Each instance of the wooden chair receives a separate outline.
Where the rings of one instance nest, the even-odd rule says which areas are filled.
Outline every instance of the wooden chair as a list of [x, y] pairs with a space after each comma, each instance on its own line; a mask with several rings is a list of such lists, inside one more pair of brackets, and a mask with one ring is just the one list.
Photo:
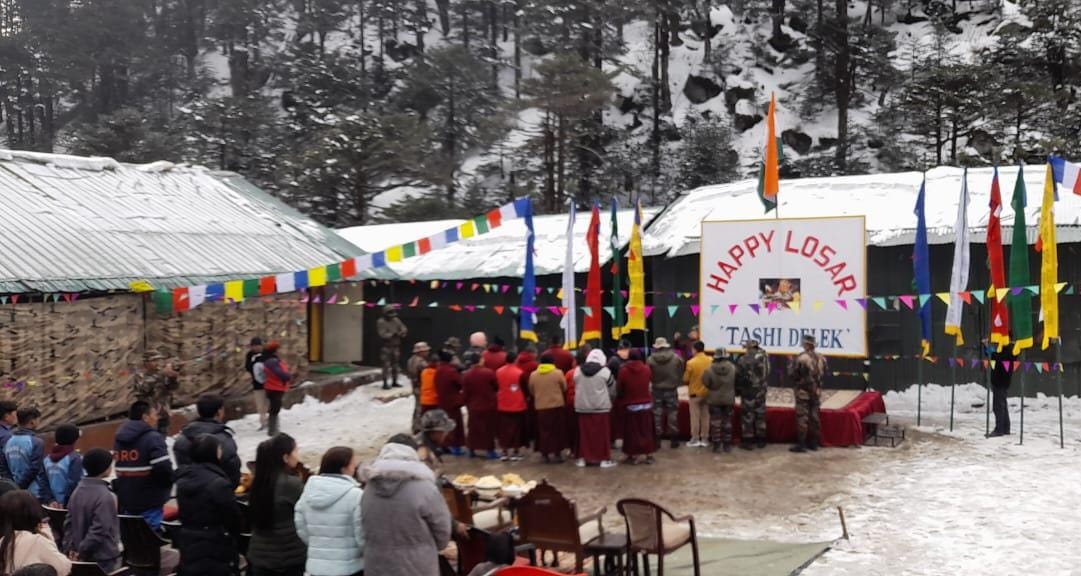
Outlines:
[[46, 512], [49, 524], [54, 536], [54, 540], [62, 546], [65, 534], [64, 526], [68, 515], [68, 510], [61, 508], [55, 508], [43, 506], [44, 511]]
[[[486, 561], [488, 544], [491, 538], [509, 538], [511, 543], [515, 542], [512, 534], [508, 532], [494, 534], [474, 527], [469, 527], [468, 536], [463, 538], [454, 533], [453, 539], [457, 549], [457, 573], [463, 575], [469, 574], [477, 565]], [[528, 557], [531, 565], [536, 565], [536, 548], [531, 544], [521, 544], [513, 546], [515, 557]]]
[[695, 524], [692, 515], [676, 517], [662, 507], [650, 501], [639, 499], [624, 499], [617, 502], [617, 510], [624, 517], [627, 529], [628, 553], [633, 563], [639, 553], [644, 555], [645, 571], [649, 574], [648, 555], [658, 555], [658, 576], [664, 576], [664, 557], [689, 543], [692, 548], [694, 576], [700, 576], [700, 565]]
[[596, 539], [603, 534], [602, 518], [607, 508], [602, 507], [587, 516], [579, 516], [575, 502], [567, 499], [545, 480], [544, 480], [518, 502], [518, 509], [519, 534], [521, 541], [534, 545], [541, 554], [541, 563], [544, 564], [544, 551], [571, 553], [575, 556], [575, 572], [583, 572], [583, 560], [587, 555], [584, 548], [586, 544]]
[[509, 499], [503, 498], [484, 504], [474, 504], [472, 494], [463, 491], [452, 485], [447, 484], [442, 487], [443, 495], [452, 516], [456, 520], [465, 524], [490, 532], [498, 532], [513, 527], [513, 514], [508, 510]]
[[137, 573], [154, 574], [160, 574], [162, 547], [170, 543], [161, 538], [150, 526], [142, 516], [128, 515], [119, 515], [124, 564]]
[[105, 572], [98, 564], [91, 562], [82, 562], [74, 561], [72, 564], [71, 576], [123, 576], [129, 573], [127, 567], [122, 567], [112, 572]]

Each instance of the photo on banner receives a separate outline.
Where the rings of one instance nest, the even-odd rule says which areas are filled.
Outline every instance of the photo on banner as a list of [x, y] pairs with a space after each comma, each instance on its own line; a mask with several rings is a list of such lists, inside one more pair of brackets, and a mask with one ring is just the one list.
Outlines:
[[702, 221], [700, 276], [700, 334], [708, 349], [742, 350], [745, 341], [753, 338], [772, 353], [795, 354], [800, 352], [804, 335], [816, 337], [818, 352], [829, 356], [862, 357], [867, 356], [866, 309], [856, 301], [866, 302], [866, 246], [864, 217]]

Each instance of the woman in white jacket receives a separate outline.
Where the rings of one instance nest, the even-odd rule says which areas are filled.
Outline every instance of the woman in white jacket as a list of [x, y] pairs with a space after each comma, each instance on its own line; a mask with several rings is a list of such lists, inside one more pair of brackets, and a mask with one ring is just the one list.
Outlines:
[[364, 569], [364, 538], [361, 521], [361, 500], [363, 492], [355, 477], [358, 461], [353, 449], [346, 447], [333, 447], [324, 454], [320, 467], [320, 474], [309, 479], [295, 508], [294, 519], [298, 536], [308, 545], [306, 572], [311, 576], [351, 576], [362, 573]]
[[36, 498], [26, 491], [16, 490], [5, 493], [0, 499], [0, 574], [11, 574], [24, 567], [37, 564], [46, 564], [52, 567], [59, 576], [68, 576], [72, 568], [72, 562], [58, 550], [42, 509]]

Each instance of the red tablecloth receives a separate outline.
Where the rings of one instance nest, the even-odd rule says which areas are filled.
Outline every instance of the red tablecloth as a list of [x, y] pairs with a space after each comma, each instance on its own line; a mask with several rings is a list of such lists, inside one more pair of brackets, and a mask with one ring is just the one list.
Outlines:
[[[867, 390], [842, 409], [825, 409], [820, 411], [821, 433], [821, 442], [823, 446], [843, 446], [862, 445], [863, 437], [862, 419], [874, 412], [886, 412], [881, 393]], [[794, 443], [797, 438], [797, 431], [794, 407], [767, 407], [766, 415], [768, 441], [774, 443]], [[679, 410], [679, 430], [684, 439], [689, 438], [690, 423], [688, 402], [681, 400]], [[739, 442], [741, 435], [740, 409], [738, 405], [734, 412], [733, 434], [735, 443]]]

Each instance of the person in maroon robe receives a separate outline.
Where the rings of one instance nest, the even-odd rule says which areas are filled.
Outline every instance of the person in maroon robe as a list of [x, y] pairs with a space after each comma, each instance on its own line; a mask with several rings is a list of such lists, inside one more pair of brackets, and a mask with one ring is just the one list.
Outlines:
[[496, 371], [507, 363], [507, 353], [504, 348], [504, 343], [502, 339], [495, 335], [492, 340], [492, 344], [488, 347], [482, 355], [482, 363], [491, 370]]
[[519, 353], [516, 362], [521, 371], [520, 387], [526, 394], [527, 409], [525, 415], [520, 440], [523, 447], [533, 447], [536, 437], [536, 413], [533, 398], [529, 391], [529, 379], [531, 375], [538, 367], [536, 348], [530, 343]]
[[470, 457], [476, 457], [478, 452], [483, 452], [486, 457], [493, 460], [500, 458], [495, 451], [495, 435], [497, 427], [498, 407], [497, 400], [499, 388], [495, 372], [482, 364], [475, 364], [463, 374], [463, 399], [468, 412], [468, 423], [466, 441]]
[[618, 393], [617, 397], [624, 412], [623, 423], [623, 439], [622, 450], [626, 457], [625, 463], [633, 465], [640, 462], [639, 457], [644, 456], [644, 463], [653, 465], [656, 448], [654, 433], [654, 417], [652, 407], [652, 396], [650, 392], [651, 370], [642, 360], [642, 355], [639, 350], [634, 349], [629, 352], [628, 361], [621, 366], [617, 379]]
[[443, 350], [439, 352], [440, 361], [435, 376], [435, 383], [438, 396], [438, 406], [456, 423], [456, 428], [445, 436], [444, 446], [451, 455], [460, 456], [464, 454], [464, 428], [461, 408], [464, 404], [462, 393], [462, 378], [458, 370], [452, 363], [454, 356], [449, 350]]
[[542, 354], [551, 356], [554, 364], [559, 370], [565, 374], [569, 373], [576, 365], [576, 362], [573, 354], [564, 348], [564, 339], [562, 333], [558, 333], [550, 337], [549, 342], [549, 348]]

